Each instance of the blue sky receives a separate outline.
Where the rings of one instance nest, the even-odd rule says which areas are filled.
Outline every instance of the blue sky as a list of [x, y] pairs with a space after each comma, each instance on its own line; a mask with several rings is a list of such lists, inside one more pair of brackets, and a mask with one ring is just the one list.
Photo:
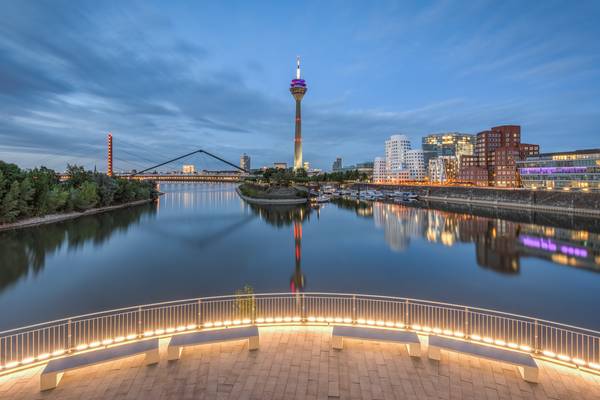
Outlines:
[[[251, 155], [254, 168], [277, 161], [293, 161], [293, 100], [287, 89], [294, 74], [296, 54], [302, 56], [303, 74], [310, 88], [303, 102], [304, 158], [317, 167], [330, 169], [335, 156], [342, 156], [346, 165], [371, 159], [383, 153], [383, 140], [394, 133], [406, 133], [418, 148], [423, 134], [451, 131], [474, 133], [498, 124], [521, 124], [523, 141], [540, 144], [543, 152], [600, 146], [600, 1], [509, 1], [369, 2], [200, 2], [142, 1], [138, 2], [34, 1], [6, 0], [0, 7], [0, 159], [28, 167], [43, 164], [61, 171], [69, 161], [104, 170], [106, 132], [113, 131], [117, 169], [141, 168], [200, 147], [237, 162], [242, 151]], [[205, 156], [189, 159], [200, 168], [222, 168]]]

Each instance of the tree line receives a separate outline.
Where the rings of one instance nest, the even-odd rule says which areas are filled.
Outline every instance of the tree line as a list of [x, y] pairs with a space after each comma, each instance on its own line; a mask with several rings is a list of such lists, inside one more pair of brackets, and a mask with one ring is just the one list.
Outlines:
[[154, 182], [136, 181], [113, 177], [101, 173], [86, 171], [82, 166], [68, 165], [67, 170], [68, 179], [63, 182], [59, 181], [59, 176], [54, 170], [43, 167], [26, 170], [21, 169], [16, 165], [0, 161], [0, 223], [10, 223], [23, 219], [51, 214], [86, 210], [97, 207], [103, 207], [156, 197], [157, 193]]
[[293, 182], [297, 183], [308, 182], [334, 182], [357, 181], [361, 181], [365, 182], [369, 180], [367, 174], [359, 172], [358, 170], [352, 170], [327, 173], [322, 173], [312, 176], [308, 176], [305, 170], [301, 168], [296, 171], [290, 168], [284, 169], [268, 168], [263, 173], [263, 179], [271, 183], [282, 184], [286, 185]]

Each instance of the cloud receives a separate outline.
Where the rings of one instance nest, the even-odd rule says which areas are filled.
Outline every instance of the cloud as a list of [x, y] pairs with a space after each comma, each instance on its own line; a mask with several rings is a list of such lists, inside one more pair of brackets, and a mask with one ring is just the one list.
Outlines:
[[[149, 161], [161, 161], [201, 147], [235, 161], [243, 151], [252, 155], [254, 166], [292, 159], [293, 106], [282, 81], [281, 93], [274, 93], [248, 76], [270, 76], [274, 67], [264, 58], [246, 53], [239, 62], [229, 64], [230, 54], [248, 46], [269, 47], [266, 43], [251, 43], [235, 35], [235, 46], [227, 46], [226, 31], [205, 32], [185, 26], [171, 8], [141, 3], [69, 2], [15, 2], [4, 3], [0, 23], [0, 156], [28, 167], [44, 162], [52, 168], [63, 169], [68, 161], [103, 167], [107, 132], [114, 132], [117, 167], [147, 166]], [[561, 109], [560, 101], [518, 92], [501, 98], [496, 91], [485, 92], [491, 83], [508, 79], [533, 82], [597, 64], [597, 58], [573, 57], [568, 46], [578, 37], [573, 33], [565, 34], [568, 39], [549, 43], [540, 40], [544, 32], [514, 44], [532, 31], [527, 17], [505, 28], [506, 14], [497, 15], [466, 31], [452, 29], [452, 35], [430, 36], [477, 17], [485, 6], [457, 7], [456, 3], [441, 2], [413, 11], [397, 5], [369, 11], [347, 41], [348, 30], [334, 27], [318, 32], [330, 34], [330, 43], [343, 42], [353, 57], [348, 63], [331, 59], [322, 74], [357, 83], [329, 93], [311, 91], [303, 103], [304, 157], [317, 166], [328, 168], [334, 157], [341, 154], [349, 162], [365, 161], [381, 154], [385, 137], [397, 132], [408, 133], [417, 147], [423, 134], [440, 131], [476, 132], [498, 123], [511, 122], [536, 127], [538, 138], [558, 132], [561, 126], [551, 124], [553, 110]], [[434, 65], [447, 86], [429, 87], [430, 73], [421, 71]], [[598, 120], [590, 106], [583, 115], [565, 109], [564, 116], [575, 115], [590, 126]], [[289, 36], [268, 37], [278, 60], [280, 49], [289, 45]], [[405, 68], [400, 73], [393, 61], [399, 58], [403, 65], [416, 65], [416, 72]], [[318, 37], [312, 36], [304, 46], [322, 48]], [[361, 11], [349, 9], [344, 11], [344, 20]], [[383, 86], [376, 86], [379, 78], [375, 72], [384, 71]], [[472, 81], [483, 89], [476, 91], [470, 87]], [[402, 83], [413, 86], [403, 91]]]

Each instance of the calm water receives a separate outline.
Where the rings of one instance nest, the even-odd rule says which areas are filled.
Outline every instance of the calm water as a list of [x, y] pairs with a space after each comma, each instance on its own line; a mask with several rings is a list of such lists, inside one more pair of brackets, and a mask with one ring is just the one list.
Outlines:
[[600, 330], [600, 318], [596, 308], [600, 303], [600, 234], [595, 221], [577, 221], [540, 217], [507, 215], [501, 218], [492, 210], [477, 210], [474, 215], [461, 210], [432, 210], [418, 204], [404, 205], [348, 201], [327, 205], [319, 209], [291, 208], [276, 209], [251, 207], [238, 198], [231, 184], [160, 184], [165, 193], [158, 203], [36, 228], [0, 234], [0, 330], [67, 316], [138, 304], [203, 296], [229, 294], [249, 283], [257, 292], [286, 292], [292, 290], [346, 292], [403, 296], [472, 305], [540, 317]]

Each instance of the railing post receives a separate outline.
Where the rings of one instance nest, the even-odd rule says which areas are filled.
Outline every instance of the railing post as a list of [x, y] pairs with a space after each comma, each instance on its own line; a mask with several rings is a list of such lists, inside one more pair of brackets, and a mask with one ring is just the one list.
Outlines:
[[307, 321], [306, 308], [305, 299], [305, 295], [303, 292], [301, 295], [301, 317], [303, 322], [305, 323]]
[[355, 324], [356, 324], [357, 315], [356, 314], [356, 295], [353, 295], [352, 298], [352, 323]]
[[70, 318], [68, 321], [67, 341], [67, 350], [69, 353], [72, 352], [72, 322]]
[[464, 314], [464, 323], [465, 337], [468, 338], [470, 337], [469, 320], [469, 311], [468, 307], [465, 307]]
[[256, 318], [256, 298], [254, 294], [252, 296], [251, 315], [251, 319], [253, 324], [255, 324]]
[[142, 326], [142, 310], [141, 305], [138, 309], [138, 336], [142, 336], [143, 335]]
[[197, 309], [198, 307], [197, 314], [197, 327], [200, 328], [202, 327], [202, 323], [201, 306], [201, 299], [198, 299], [197, 302]]
[[409, 302], [409, 301], [407, 298], [405, 301], [405, 309], [406, 307], [405, 314], [405, 325], [408, 329], [409, 328], [412, 326], [410, 319]]
[[535, 353], [539, 353], [539, 347], [538, 328], [538, 323], [537, 319], [535, 320], [534, 321], [534, 349]]

